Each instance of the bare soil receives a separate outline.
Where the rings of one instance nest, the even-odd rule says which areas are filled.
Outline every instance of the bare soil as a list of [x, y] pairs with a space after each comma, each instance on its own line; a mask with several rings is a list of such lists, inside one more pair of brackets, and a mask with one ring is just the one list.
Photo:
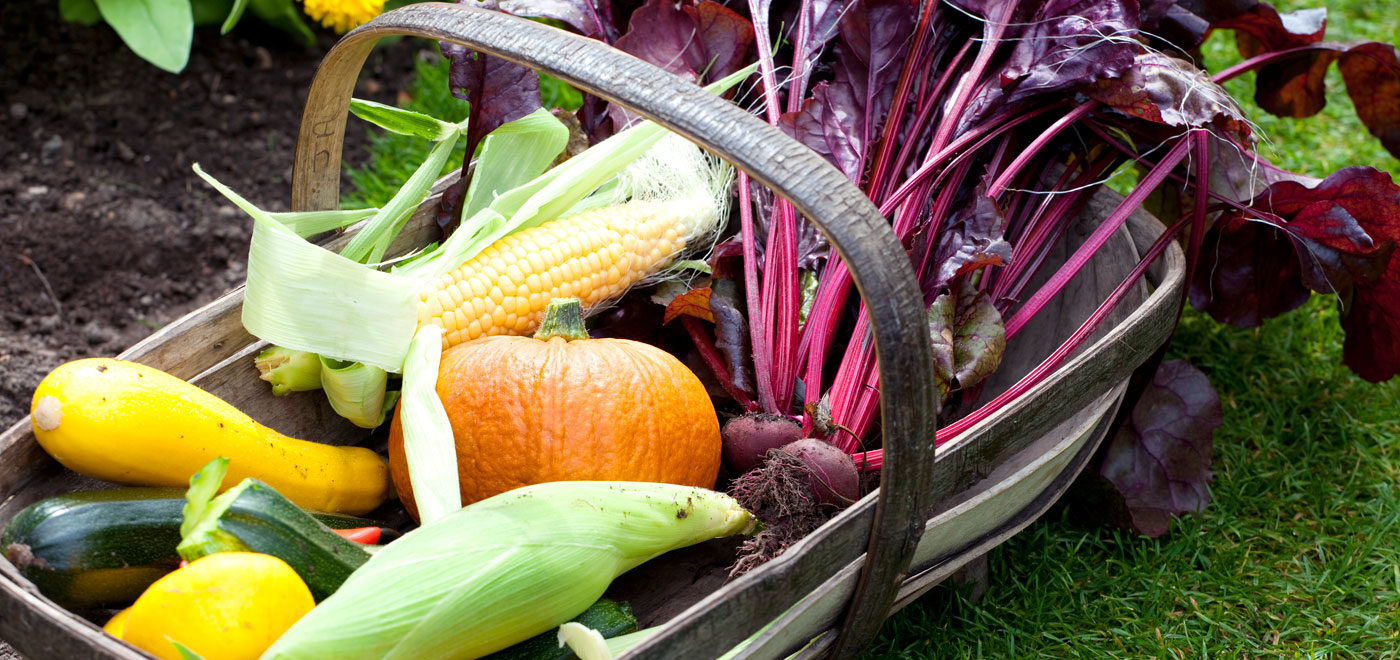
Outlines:
[[[251, 19], [225, 37], [213, 29], [198, 29], [187, 69], [174, 76], [137, 59], [107, 26], [86, 27], [62, 22], [54, 0], [0, 2], [0, 190], [0, 429], [27, 415], [32, 389], [50, 369], [78, 357], [115, 355], [153, 331], [241, 283], [252, 222], [191, 172], [194, 162], [264, 208], [285, 211], [299, 116], [316, 66], [336, 37], [326, 33], [317, 48], [306, 49]], [[416, 52], [436, 47], [425, 41], [404, 41], [377, 49], [364, 70], [355, 95], [390, 102], [407, 81]], [[362, 151], [364, 134], [351, 130], [346, 155]]]
[[[188, 68], [174, 76], [139, 60], [107, 26], [86, 27], [62, 22], [54, 0], [10, 0], [0, 3], [0, 179], [0, 430], [27, 415], [32, 391], [45, 374], [63, 362], [82, 357], [115, 355], [150, 333], [242, 283], [252, 221], [210, 189], [190, 171], [194, 162], [264, 208], [285, 211], [297, 128], [310, 80], [335, 35], [323, 34], [316, 48], [306, 49], [250, 18], [225, 37], [213, 29], [197, 29]], [[355, 95], [390, 103], [406, 84], [418, 52], [436, 47], [425, 41], [402, 41], [375, 50], [362, 74]], [[345, 151], [348, 157], [363, 151], [364, 132], [351, 130]], [[0, 660], [15, 658], [13, 649], [0, 640]]]

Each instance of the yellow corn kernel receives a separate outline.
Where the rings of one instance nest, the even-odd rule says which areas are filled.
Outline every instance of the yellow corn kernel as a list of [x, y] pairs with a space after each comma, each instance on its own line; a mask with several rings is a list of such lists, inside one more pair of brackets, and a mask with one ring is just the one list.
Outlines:
[[444, 328], [443, 348], [487, 335], [532, 333], [537, 327], [550, 298], [578, 296], [586, 309], [622, 295], [633, 284], [663, 268], [684, 245], [686, 209], [664, 202], [634, 202], [597, 209], [512, 234], [483, 250], [478, 256], [432, 282], [419, 296], [418, 325], [431, 322]]

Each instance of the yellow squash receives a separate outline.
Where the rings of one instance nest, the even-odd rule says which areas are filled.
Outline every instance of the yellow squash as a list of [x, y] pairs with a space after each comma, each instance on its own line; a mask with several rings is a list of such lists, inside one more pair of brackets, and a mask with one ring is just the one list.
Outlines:
[[300, 577], [282, 559], [258, 553], [218, 553], [201, 558], [153, 583], [129, 609], [123, 640], [160, 658], [180, 660], [181, 656], [171, 641], [177, 642], [206, 660], [254, 660], [314, 606], [313, 597]]
[[119, 639], [124, 638], [126, 626], [128, 620], [132, 609], [129, 607], [120, 611], [115, 615], [111, 617], [103, 627], [103, 631]]
[[231, 459], [225, 483], [236, 484], [248, 477], [259, 479], [302, 507], [319, 511], [364, 514], [379, 506], [392, 491], [386, 462], [371, 450], [358, 447], [338, 447], [291, 438], [262, 425], [219, 398], [169, 374], [138, 363], [105, 358], [91, 358], [65, 363], [46, 376], [35, 391], [31, 411], [34, 434], [40, 445], [65, 467], [92, 477], [123, 484], [186, 487], [189, 477], [214, 458], [225, 456]]

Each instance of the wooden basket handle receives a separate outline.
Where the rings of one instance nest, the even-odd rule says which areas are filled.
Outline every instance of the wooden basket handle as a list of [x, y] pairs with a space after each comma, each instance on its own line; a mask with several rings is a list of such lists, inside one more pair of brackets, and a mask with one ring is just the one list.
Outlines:
[[[384, 14], [346, 35], [325, 57], [311, 86], [301, 125], [292, 182], [292, 210], [337, 209], [342, 143], [349, 103], [357, 77], [373, 45], [382, 37], [405, 35], [452, 42], [541, 71], [651, 119], [730, 162], [789, 201], [818, 227], [848, 266], [855, 285], [867, 305], [879, 367], [884, 457], [876, 514], [861, 578], [848, 608], [834, 654], [839, 657], [851, 656], [875, 637], [905, 573], [929, 513], [937, 406], [931, 345], [922, 298], [908, 256], [875, 206], [832, 165], [772, 126], [680, 78], [599, 42], [506, 14], [453, 4], [417, 3]], [[663, 633], [638, 646], [629, 657], [664, 658], [678, 641]], [[713, 648], [731, 648], [767, 621], [753, 621], [753, 629], [721, 631], [705, 641]]]

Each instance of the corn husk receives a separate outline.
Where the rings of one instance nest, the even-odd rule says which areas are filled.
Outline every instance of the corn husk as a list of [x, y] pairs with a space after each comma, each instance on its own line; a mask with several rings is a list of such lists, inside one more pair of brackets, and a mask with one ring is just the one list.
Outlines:
[[379, 551], [332, 596], [303, 618], [268, 650], [263, 659], [328, 658], [338, 659], [477, 658], [562, 625], [597, 600], [616, 576], [665, 552], [713, 538], [747, 531], [754, 525], [751, 515], [726, 495], [702, 489], [664, 484], [613, 482], [552, 482], [510, 491], [459, 510], [410, 533]]

